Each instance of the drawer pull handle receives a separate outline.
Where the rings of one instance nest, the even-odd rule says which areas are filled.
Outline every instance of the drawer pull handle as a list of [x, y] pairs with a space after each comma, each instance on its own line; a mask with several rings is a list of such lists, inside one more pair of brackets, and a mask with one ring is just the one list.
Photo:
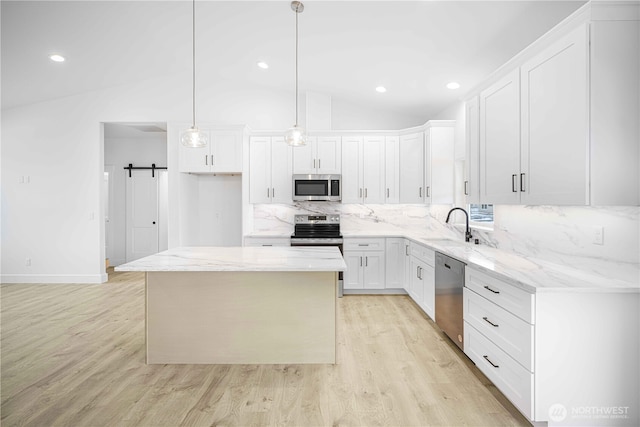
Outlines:
[[485, 285], [484, 288], [495, 294], [499, 294], [501, 292], [492, 289], [487, 285]]
[[368, 244], [358, 244], [358, 246], [368, 247], [370, 245]]
[[499, 365], [494, 364], [488, 357], [487, 355], [483, 355], [483, 358], [495, 368], [499, 368]]
[[488, 323], [494, 327], [499, 327], [499, 325], [494, 323], [489, 320], [488, 319], [487, 317], [483, 317], [483, 321], [484, 320]]
[[451, 269], [451, 266], [445, 263], [444, 262], [444, 266], [449, 269]]

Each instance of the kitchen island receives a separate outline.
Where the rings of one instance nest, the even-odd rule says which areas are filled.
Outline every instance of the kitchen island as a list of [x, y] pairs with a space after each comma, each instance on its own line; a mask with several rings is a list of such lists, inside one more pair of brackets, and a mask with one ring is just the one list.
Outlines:
[[119, 266], [115, 271], [141, 271], [146, 273], [146, 347], [148, 364], [271, 364], [336, 363], [336, 312], [338, 272], [347, 269], [338, 247], [193, 247], [172, 249]]

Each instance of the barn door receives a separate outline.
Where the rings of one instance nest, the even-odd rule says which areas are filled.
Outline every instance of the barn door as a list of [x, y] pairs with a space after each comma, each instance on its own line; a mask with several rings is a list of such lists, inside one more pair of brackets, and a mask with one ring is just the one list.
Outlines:
[[158, 187], [158, 174], [152, 175], [150, 170], [131, 170], [131, 177], [126, 177], [126, 262], [157, 253], [159, 248]]

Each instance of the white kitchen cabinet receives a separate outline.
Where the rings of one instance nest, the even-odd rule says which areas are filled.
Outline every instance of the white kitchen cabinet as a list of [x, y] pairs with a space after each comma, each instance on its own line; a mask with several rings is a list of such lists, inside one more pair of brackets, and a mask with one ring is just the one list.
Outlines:
[[366, 137], [352, 136], [342, 138], [342, 203], [383, 203], [385, 198], [384, 189], [384, 164], [385, 142], [384, 137], [378, 137], [370, 136]]
[[293, 174], [341, 174], [341, 137], [330, 136], [314, 136], [307, 138], [307, 142], [305, 146], [295, 147], [293, 151]]
[[480, 204], [480, 175], [479, 171], [480, 161], [480, 147], [479, 143], [480, 131], [480, 120], [479, 99], [478, 95], [465, 101], [465, 139], [466, 147], [464, 191], [467, 204]]
[[386, 277], [385, 284], [385, 288], [390, 289], [405, 289], [405, 238], [386, 238], [386, 246], [385, 250], [386, 264], [385, 273]]
[[400, 175], [400, 203], [413, 204], [420, 204], [424, 203], [424, 164], [425, 160], [424, 147], [424, 136], [423, 132], [409, 134], [400, 136], [400, 169], [402, 172]]
[[418, 305], [431, 319], [435, 319], [435, 253], [432, 249], [412, 241], [410, 244], [410, 272], [411, 276], [409, 294]]
[[520, 172], [520, 102], [519, 71], [516, 69], [480, 93], [480, 169], [481, 199], [482, 203], [503, 204], [518, 204], [520, 200], [518, 181]]
[[343, 246], [344, 252], [344, 258], [347, 265], [347, 271], [344, 272], [344, 290], [357, 289], [384, 289], [385, 285], [385, 239], [355, 238], [346, 239]]
[[586, 25], [581, 25], [569, 34], [523, 64], [520, 69], [521, 89], [521, 156], [518, 184], [522, 204], [580, 205], [589, 204], [589, 166], [588, 104], [588, 29]]
[[[639, 395], [640, 368], [638, 364], [640, 353], [638, 346], [629, 346], [629, 337], [639, 334], [638, 314], [640, 307], [640, 295], [636, 292], [611, 291], [605, 287], [588, 291], [555, 288], [550, 292], [544, 287], [534, 293], [468, 265], [465, 272], [464, 305], [464, 351], [476, 365], [531, 422], [550, 422], [550, 409], [561, 405], [566, 409], [566, 425], [617, 425], [615, 419], [580, 418], [584, 413], [574, 413], [573, 409], [594, 406], [637, 407]], [[625, 425], [638, 425], [638, 413], [626, 412]]]
[[267, 247], [278, 246], [283, 247], [290, 246], [290, 237], [272, 236], [246, 236], [244, 239], [244, 246], [263, 247]]
[[250, 152], [249, 169], [250, 203], [275, 203], [290, 204], [292, 200], [292, 147], [286, 144], [283, 137], [259, 137], [255, 136], [250, 138], [249, 148]]
[[451, 120], [428, 121], [425, 130], [425, 140], [424, 199], [427, 204], [452, 204], [454, 201], [455, 179], [454, 168], [455, 158], [454, 150], [455, 138], [455, 121]]
[[234, 129], [211, 129], [201, 128], [201, 131], [209, 134], [209, 144], [201, 148], [190, 148], [179, 144], [179, 158], [180, 172], [201, 173], [242, 173], [243, 169], [242, 152], [242, 148], [244, 137], [244, 128], [239, 127]]
[[406, 292], [409, 293], [410, 289], [412, 271], [411, 266], [411, 241], [408, 239], [404, 239], [404, 285], [403, 287]]
[[640, 37], [639, 6], [637, 2], [634, 6], [626, 3], [624, 16], [617, 20], [603, 20], [591, 22], [590, 27], [590, 122], [590, 140], [591, 144], [590, 161], [590, 204], [596, 206], [611, 205], [640, 206], [640, 127], [637, 122], [640, 115]]
[[[640, 205], [640, 128], [637, 124], [640, 111], [638, 93], [640, 86], [640, 26], [638, 3], [609, 3], [591, 2], [566, 23], [553, 29], [501, 68], [509, 74], [491, 79], [492, 84], [479, 94], [480, 135], [479, 202], [484, 204], [581, 205]], [[467, 129], [469, 142], [473, 139], [473, 121], [469, 120]], [[468, 117], [475, 115], [473, 102], [467, 102]], [[473, 176], [469, 179], [471, 195], [468, 201], [474, 202]]]
[[400, 140], [399, 136], [386, 136], [385, 141], [385, 203], [400, 203], [400, 148], [399, 146]]

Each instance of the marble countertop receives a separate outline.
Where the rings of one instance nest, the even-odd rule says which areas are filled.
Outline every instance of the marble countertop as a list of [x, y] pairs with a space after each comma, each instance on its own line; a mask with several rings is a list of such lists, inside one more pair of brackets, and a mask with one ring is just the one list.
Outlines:
[[304, 271], [310, 272], [329, 271], [346, 271], [346, 264], [337, 247], [186, 247], [171, 249], [115, 267], [115, 271], [152, 271], [156, 272], [167, 271], [242, 271], [246, 272], [257, 271], [269, 272]]
[[[611, 278], [603, 275], [585, 271], [544, 260], [528, 257], [523, 257], [516, 254], [486, 246], [431, 235], [427, 232], [404, 232], [390, 229], [373, 232], [366, 231], [348, 232], [343, 231], [344, 238], [357, 237], [397, 237], [409, 239], [464, 262], [468, 266], [482, 271], [492, 276], [532, 293], [573, 291], [578, 292], [625, 292], [636, 293], [640, 292], [640, 281], [627, 281]], [[282, 235], [270, 235], [251, 235], [258, 237], [286, 237]], [[640, 280], [640, 268], [637, 276]], [[610, 268], [617, 268], [614, 264]]]

